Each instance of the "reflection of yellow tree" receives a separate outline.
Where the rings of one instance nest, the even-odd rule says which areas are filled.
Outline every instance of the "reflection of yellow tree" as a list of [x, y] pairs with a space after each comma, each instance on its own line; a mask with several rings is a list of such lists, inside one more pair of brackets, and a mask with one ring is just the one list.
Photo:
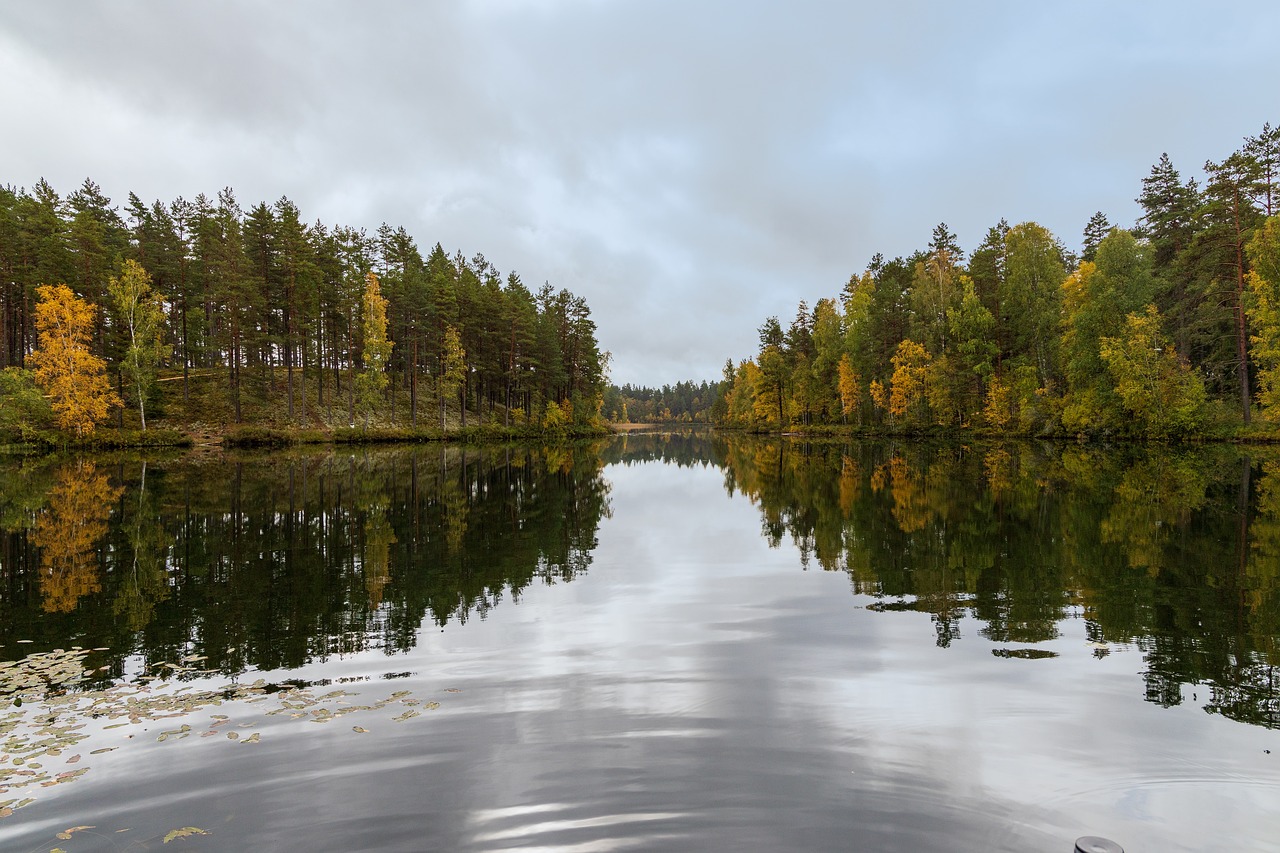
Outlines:
[[111, 487], [105, 474], [100, 474], [91, 462], [78, 462], [66, 466], [59, 472], [56, 484], [50, 493], [49, 506], [36, 521], [32, 542], [40, 549], [43, 607], [46, 612], [69, 612], [75, 609], [79, 598], [101, 590], [94, 550], [97, 543], [106, 533], [112, 502], [121, 494], [119, 489]]
[[468, 526], [469, 507], [462, 487], [456, 478], [450, 477], [440, 483], [439, 499], [444, 511], [444, 528], [445, 540], [450, 554], [457, 554], [461, 549]]
[[570, 449], [566, 447], [548, 447], [544, 450], [546, 471], [550, 474], [562, 473], [566, 474], [571, 471], [573, 459]]
[[903, 533], [913, 533], [924, 528], [930, 518], [930, 508], [928, 498], [923, 487], [922, 478], [912, 471], [901, 456], [894, 456], [888, 463], [892, 497], [894, 501], [893, 514]]
[[986, 453], [983, 460], [983, 465], [989, 489], [993, 497], [998, 500], [1011, 491], [1014, 481], [1014, 465], [1012, 455], [1003, 448], [997, 447]]
[[1208, 479], [1206, 472], [1189, 465], [1155, 457], [1135, 463], [1126, 473], [1115, 489], [1112, 510], [1101, 522], [1100, 529], [1102, 542], [1124, 545], [1130, 567], [1146, 568], [1151, 575], [1157, 575], [1162, 567], [1164, 547], [1172, 532], [1188, 523], [1191, 513], [1204, 505]]
[[861, 479], [858, 463], [846, 455], [842, 455], [841, 464], [841, 472], [839, 482], [839, 504], [842, 517], [846, 519], [850, 516], [858, 494]]
[[389, 556], [390, 546], [398, 541], [386, 514], [387, 497], [383, 494], [380, 500], [373, 505], [366, 514], [364, 529], [364, 550], [363, 565], [365, 584], [371, 608], [377, 608], [381, 603], [384, 589], [390, 578], [389, 567]]
[[[398, 542], [387, 514], [390, 503], [385, 472], [378, 469], [366, 454], [362, 459], [359, 472], [355, 472], [353, 459], [352, 477], [354, 486], [354, 504], [357, 511], [363, 513], [363, 537], [359, 560], [369, 607], [374, 610], [381, 605], [390, 577], [390, 546]], [[442, 473], [445, 467], [444, 451], [442, 447], [440, 464]]]
[[871, 490], [875, 493], [879, 493], [885, 486], [887, 482], [888, 472], [887, 465], [881, 464], [874, 469], [870, 478], [870, 484]]

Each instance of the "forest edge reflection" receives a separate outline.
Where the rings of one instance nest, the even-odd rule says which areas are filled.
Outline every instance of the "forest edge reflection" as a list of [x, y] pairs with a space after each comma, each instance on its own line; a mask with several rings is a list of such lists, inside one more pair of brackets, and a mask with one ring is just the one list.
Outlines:
[[295, 668], [315, 659], [379, 648], [390, 654], [412, 648], [425, 619], [441, 626], [483, 615], [505, 597], [515, 600], [530, 583], [569, 581], [589, 568], [599, 522], [609, 514], [608, 486], [602, 476], [598, 446], [580, 444], [549, 448], [378, 448], [351, 453], [293, 452], [181, 458], [155, 464], [132, 458], [20, 463], [0, 475], [11, 485], [0, 499], [1, 644], [10, 656], [68, 646], [109, 647], [112, 665], [105, 678], [120, 677], [126, 655], [140, 655], [144, 665], [170, 662], [194, 652], [208, 657], [207, 666], [230, 676], [244, 671]]
[[1044, 659], [1064, 620], [1082, 618], [1095, 656], [1123, 643], [1142, 651], [1145, 698], [1163, 706], [1179, 705], [1191, 684], [1206, 711], [1272, 729], [1280, 720], [1275, 669], [1280, 618], [1280, 454], [1264, 449], [1211, 448], [1158, 449], [1026, 444], [989, 446], [882, 442], [805, 442], [716, 434], [668, 433], [546, 448], [376, 448], [351, 453], [306, 451], [151, 460], [125, 456], [52, 462], [26, 460], [5, 465], [0, 510], [0, 642], [7, 658], [64, 647], [108, 648], [86, 659], [101, 684], [120, 679], [131, 655], [151, 667], [199, 653], [221, 674], [293, 668], [334, 655], [382, 648], [388, 655], [413, 648], [422, 624], [464, 623], [538, 582], [557, 583], [581, 577], [591, 564], [600, 524], [611, 514], [607, 466], [652, 463], [721, 468], [727, 494], [746, 496], [760, 511], [762, 534], [773, 547], [792, 542], [803, 566], [847, 573], [853, 594], [875, 597], [868, 610], [927, 612], [941, 648], [962, 640], [964, 620], [975, 620], [984, 639], [1020, 647], [992, 649], [1001, 658]]

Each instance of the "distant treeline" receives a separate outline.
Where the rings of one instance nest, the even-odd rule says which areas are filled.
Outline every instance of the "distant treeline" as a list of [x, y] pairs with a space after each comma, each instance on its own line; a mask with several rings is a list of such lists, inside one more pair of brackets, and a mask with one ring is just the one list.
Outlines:
[[1101, 211], [1088, 220], [1078, 257], [1045, 228], [1031, 221], [1011, 226], [1002, 219], [967, 258], [945, 223], [937, 226], [927, 248], [890, 261], [877, 254], [862, 274], [852, 276], [837, 297], [801, 305], [787, 329], [772, 316], [759, 328], [759, 349], [755, 357], [727, 364], [712, 415], [718, 423], [758, 429], [835, 424], [890, 431], [976, 427], [999, 432], [1167, 436], [1237, 427], [1259, 410], [1270, 419], [1280, 412], [1280, 130], [1268, 125], [1222, 161], [1205, 163], [1205, 185], [1183, 178], [1165, 154], [1141, 183], [1141, 219], [1129, 230], [1114, 228]]
[[[384, 224], [372, 235], [359, 228], [309, 223], [288, 198], [243, 209], [229, 187], [216, 195], [147, 204], [132, 193], [121, 212], [91, 179], [64, 199], [43, 179], [31, 190], [0, 186], [0, 368], [6, 368], [0, 394], [31, 401], [28, 358], [38, 349], [39, 286], [66, 283], [77, 298], [95, 307], [86, 348], [101, 360], [130, 410], [139, 407], [124, 382], [136, 375], [123, 367], [132, 330], [108, 287], [127, 278], [157, 294], [161, 310], [159, 371], [181, 385], [188, 418], [217, 419], [218, 412], [198, 411], [189, 388], [197, 376], [217, 376], [227, 421], [266, 417], [279, 423], [321, 424], [353, 417], [355, 372], [375, 369], [390, 381], [373, 383], [381, 399], [375, 419], [414, 424], [449, 405], [465, 425], [468, 410], [479, 420], [539, 422], [550, 414], [553, 421], [584, 421], [597, 418], [606, 365], [585, 300], [548, 284], [532, 292], [514, 271], [504, 276], [482, 256], [447, 255], [438, 243], [424, 255], [404, 228]], [[385, 331], [368, 315], [369, 293], [385, 300]], [[389, 357], [370, 359], [364, 352], [369, 334], [379, 334], [378, 347], [390, 346]], [[130, 271], [129, 261], [141, 265], [150, 281]], [[370, 289], [370, 272], [381, 284]]]
[[604, 393], [602, 413], [609, 421], [642, 423], [669, 422], [710, 422], [713, 405], [722, 393], [719, 383], [704, 382], [685, 381], [663, 386], [659, 389], [627, 384], [622, 386], [610, 385]]

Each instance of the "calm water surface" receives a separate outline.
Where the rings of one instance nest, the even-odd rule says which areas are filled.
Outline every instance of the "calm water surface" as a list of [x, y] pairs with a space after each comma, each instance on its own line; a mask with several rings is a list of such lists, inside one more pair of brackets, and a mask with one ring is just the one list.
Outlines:
[[1101, 834], [1139, 851], [1275, 851], [1280, 840], [1280, 456], [1261, 451], [792, 443], [731, 437], [652, 435], [563, 448], [418, 448], [0, 462], [0, 802], [2, 850], [682, 850], [1071, 851], [1076, 836]]

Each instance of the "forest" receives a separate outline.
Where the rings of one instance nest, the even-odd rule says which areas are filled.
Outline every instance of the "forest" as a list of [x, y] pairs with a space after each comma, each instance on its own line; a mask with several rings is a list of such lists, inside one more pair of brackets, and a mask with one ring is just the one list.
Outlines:
[[[1280, 225], [1277, 171], [1280, 166], [1280, 127], [1266, 126], [1223, 160], [1204, 164], [1204, 183], [1184, 178], [1164, 154], [1140, 184], [1141, 219], [1129, 229], [1114, 227], [1101, 211], [1087, 221], [1078, 257], [1041, 224], [997, 222], [967, 258], [944, 222], [935, 228], [927, 248], [889, 261], [879, 254], [833, 298], [819, 299], [812, 309], [803, 300], [788, 328], [771, 316], [760, 327], [757, 354], [727, 365], [709, 416], [718, 424], [757, 430], [847, 428], [878, 432], [950, 431], [962, 427], [1002, 434], [1168, 437], [1192, 434], [1257, 434], [1280, 417]], [[1249, 427], [1256, 414], [1265, 423]]]
[[145, 431], [149, 418], [167, 418], [174, 423], [263, 424], [284, 428], [397, 425], [419, 429], [492, 425], [560, 430], [597, 424], [609, 355], [601, 351], [585, 299], [546, 283], [534, 291], [513, 271], [504, 276], [482, 255], [447, 254], [438, 243], [424, 255], [406, 229], [383, 224], [372, 236], [359, 228], [310, 223], [288, 198], [243, 209], [229, 187], [210, 197], [147, 204], [131, 193], [121, 212], [91, 179], [64, 198], [43, 179], [30, 190], [0, 186], [0, 434], [28, 436], [52, 429], [83, 437], [105, 421]]
[[709, 423], [712, 406], [722, 393], [721, 384], [704, 380], [697, 382], [686, 380], [656, 388], [626, 384], [621, 386], [611, 385], [604, 391], [602, 413], [611, 422], [660, 423]]

